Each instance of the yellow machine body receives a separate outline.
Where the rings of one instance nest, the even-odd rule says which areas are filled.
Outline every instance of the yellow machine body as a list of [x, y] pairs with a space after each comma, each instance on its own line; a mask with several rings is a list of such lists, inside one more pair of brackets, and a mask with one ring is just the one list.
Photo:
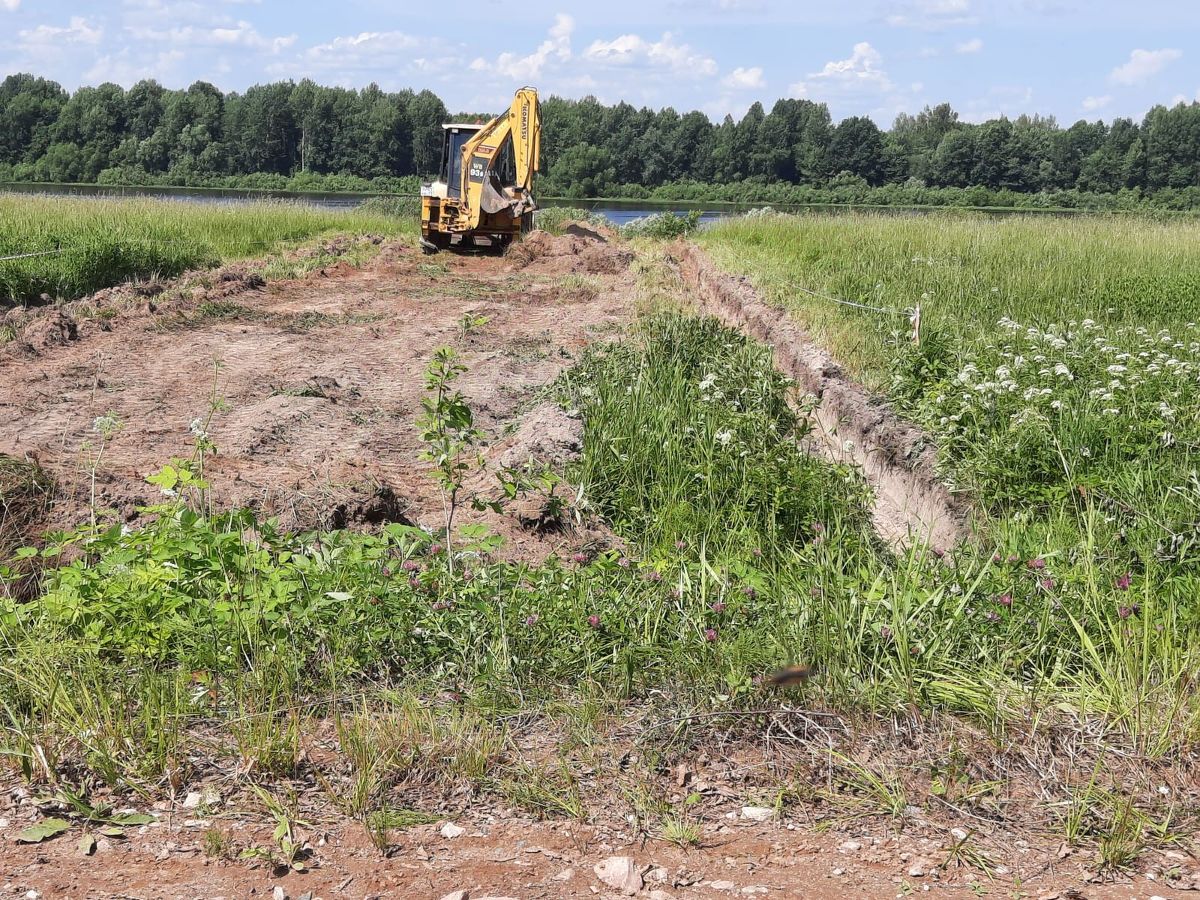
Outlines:
[[532, 228], [532, 217], [536, 206], [532, 192], [534, 176], [539, 169], [541, 134], [540, 108], [536, 89], [525, 87], [518, 91], [509, 110], [483, 125], [451, 123], [443, 126], [442, 169], [438, 180], [422, 186], [421, 226], [423, 247], [428, 253], [446, 249], [502, 248], [518, 235]]

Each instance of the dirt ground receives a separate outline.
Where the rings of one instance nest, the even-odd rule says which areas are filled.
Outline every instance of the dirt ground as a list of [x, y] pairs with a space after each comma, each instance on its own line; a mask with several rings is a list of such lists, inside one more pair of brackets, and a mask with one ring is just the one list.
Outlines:
[[[427, 364], [436, 347], [451, 344], [469, 369], [460, 385], [493, 443], [488, 460], [516, 465], [531, 454], [555, 464], [579, 449], [580, 426], [545, 403], [541, 391], [593, 341], [607, 336], [632, 317], [636, 287], [629, 251], [581, 231], [556, 238], [538, 234], [508, 257], [422, 256], [409, 242], [385, 243], [376, 258], [360, 268], [338, 263], [298, 280], [265, 283], [244, 266], [186, 279], [179, 285], [126, 287], [57, 308], [12, 312], [1, 323], [18, 336], [0, 349], [0, 453], [37, 458], [60, 485], [49, 524], [63, 528], [87, 520], [93, 506], [128, 522], [157, 495], [144, 478], [194, 446], [193, 421], [206, 419], [214, 396], [222, 402], [207, 429], [218, 450], [207, 462], [213, 502], [219, 509], [248, 504], [280, 518], [284, 527], [371, 526], [394, 520], [435, 526], [442, 511], [419, 451], [416, 426]], [[1197, 861], [1182, 853], [1150, 860], [1132, 880], [1095, 881], [1093, 853], [1062, 853], [1054, 836], [997, 837], [992, 875], [947, 860], [954, 833], [938, 825], [902, 831], [884, 820], [776, 818], [755, 807], [743, 775], [734, 772], [710, 789], [718, 808], [707, 807], [696, 848], [645, 839], [616, 802], [587, 821], [539, 822], [477, 797], [442, 806], [446, 821], [395, 832], [386, 855], [372, 847], [361, 825], [323, 810], [303, 827], [307, 870], [280, 873], [265, 862], [222, 857], [205, 844], [215, 829], [235, 847], [270, 845], [272, 825], [258, 812], [230, 801], [208, 809], [185, 805], [188, 788], [149, 807], [159, 821], [80, 853], [79, 830], [35, 846], [16, 843], [17, 832], [39, 819], [39, 798], [15, 781], [0, 788], [0, 898], [442, 898], [557, 898], [638, 896], [652, 900], [747, 897], [784, 898], [889, 897], [925, 893], [943, 897], [1172, 898], [1193, 885]], [[507, 554], [534, 559], [573, 546], [612, 540], [599, 527], [547, 534], [519, 517], [488, 515], [487, 522], [508, 539]], [[594, 868], [613, 856], [632, 859], [631, 894], [601, 880]], [[95, 420], [111, 415], [122, 425], [102, 451]]]
[[[66, 528], [89, 520], [94, 469], [96, 507], [130, 523], [159, 493], [144, 480], [176, 457], [189, 457], [215, 397], [222, 405], [206, 429], [218, 449], [205, 464], [214, 508], [254, 507], [289, 529], [403, 521], [432, 526], [440, 522], [441, 504], [420, 453], [417, 419], [425, 391], [424, 372], [438, 346], [454, 346], [468, 371], [458, 382], [490, 442], [493, 462], [520, 465], [532, 452], [548, 463], [577, 449], [581, 426], [544, 405], [538, 409], [538, 394], [598, 336], [609, 334], [629, 316], [627, 252], [584, 237], [565, 236], [510, 259], [445, 255], [427, 259], [406, 242], [386, 244], [374, 260], [360, 269], [337, 264], [303, 279], [268, 283], [239, 267], [188, 282], [196, 286], [145, 297], [146, 289], [109, 291], [62, 307], [10, 313], [8, 323], [19, 336], [0, 351], [0, 453], [35, 458], [54, 476], [60, 491], [48, 524]], [[543, 536], [493, 515], [486, 521], [506, 537], [508, 555], [544, 555], [563, 542], [562, 535]], [[114, 416], [121, 429], [105, 444], [94, 425], [102, 417]]]
[[[802, 820], [755, 821], [733, 807], [721, 824], [705, 828], [699, 846], [685, 848], [636, 836], [632, 828], [574, 821], [535, 822], [503, 809], [483, 809], [394, 834], [387, 854], [376, 849], [358, 824], [318, 822], [300, 831], [307, 847], [303, 872], [279, 869], [266, 862], [213, 857], [204, 834], [217, 827], [234, 846], [271, 846], [271, 828], [259, 814], [232, 812], [203, 813], [163, 803], [159, 821], [121, 839], [100, 838], [91, 856], [79, 850], [79, 830], [34, 847], [13, 842], [31, 804], [10, 793], [0, 808], [0, 898], [101, 898], [209, 900], [257, 897], [439, 900], [465, 890], [471, 899], [558, 900], [583, 897], [700, 900], [757, 897], [783, 900], [902, 897], [920, 894], [956, 899], [975, 897], [1118, 900], [1181, 896], [1194, 882], [1176, 880], [1160, 867], [1133, 879], [1096, 880], [1082, 858], [1056, 858], [1020, 841], [1011, 858], [991, 878], [968, 866], [937, 869], [953, 839], [915, 838], [877, 826], [824, 834]], [[635, 876], [624, 890], [602, 880], [596, 868], [614, 857], [631, 859]]]

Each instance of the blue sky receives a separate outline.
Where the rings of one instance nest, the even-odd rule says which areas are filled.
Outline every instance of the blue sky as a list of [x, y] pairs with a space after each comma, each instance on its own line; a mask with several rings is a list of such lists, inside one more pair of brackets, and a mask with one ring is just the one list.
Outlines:
[[374, 81], [387, 89], [429, 87], [455, 111], [491, 111], [506, 105], [515, 87], [532, 83], [545, 95], [584, 96], [740, 116], [756, 98], [769, 105], [781, 95], [828, 101], [835, 118], [867, 113], [886, 126], [897, 113], [948, 100], [968, 121], [1026, 112], [1057, 116], [1060, 122], [1141, 115], [1153, 104], [1200, 100], [1200, 3], [1195, 0], [942, 0], [605, 0], [580, 4], [534, 0], [453, 0], [441, 3], [388, 0], [89, 0], [0, 0], [0, 74], [31, 70], [71, 87], [110, 80], [127, 86], [147, 76], [177, 88], [202, 78], [230, 91], [268, 80], [312, 78], [322, 83], [358, 87]]

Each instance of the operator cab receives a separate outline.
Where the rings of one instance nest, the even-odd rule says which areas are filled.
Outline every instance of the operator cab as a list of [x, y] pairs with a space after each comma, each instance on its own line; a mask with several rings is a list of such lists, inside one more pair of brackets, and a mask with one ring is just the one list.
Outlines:
[[483, 126], [479, 124], [451, 123], [443, 125], [443, 143], [441, 163], [438, 180], [428, 185], [422, 185], [422, 195], [443, 198], [459, 199], [461, 192], [461, 172], [462, 150], [464, 146]]

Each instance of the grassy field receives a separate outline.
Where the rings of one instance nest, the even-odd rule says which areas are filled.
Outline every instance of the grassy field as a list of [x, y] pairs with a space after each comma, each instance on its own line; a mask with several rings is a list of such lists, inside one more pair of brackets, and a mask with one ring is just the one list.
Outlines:
[[[578, 508], [599, 512], [625, 541], [619, 549], [520, 564], [491, 557], [492, 538], [479, 528], [441, 533], [390, 524], [377, 533], [284, 534], [246, 510], [206, 515], [202, 459], [214, 450], [200, 428], [194, 455], [151, 478], [167, 495], [149, 526], [74, 531], [13, 555], [12, 580], [36, 557], [72, 560], [48, 571], [37, 602], [0, 601], [0, 756], [30, 781], [111, 787], [148, 796], [231, 759], [263, 781], [296, 776], [315, 719], [335, 720], [343, 756], [315, 774], [330, 803], [375, 834], [398, 785], [451, 779], [542, 815], [587, 816], [571, 767], [595, 766], [616, 784], [625, 776], [604, 760], [603, 725], [640, 706], [680, 724], [781, 706], [760, 678], [783, 661], [813, 662], [821, 674], [798, 696], [806, 710], [883, 722], [914, 739], [895, 768], [820, 730], [828, 777], [796, 774], [774, 786], [779, 803], [829, 803], [897, 823], [914, 804], [935, 811], [943, 800], [993, 822], [1022, 821], [1069, 843], [1096, 847], [1098, 868], [1125, 869], [1146, 846], [1166, 846], [1196, 825], [1194, 800], [1159, 794], [1157, 777], [1200, 739], [1198, 612], [1194, 538], [1200, 495], [1194, 476], [1195, 345], [1186, 333], [1187, 233], [1122, 223], [1026, 223], [950, 220], [739, 221], [705, 232], [702, 240], [725, 264], [750, 273], [812, 325], [823, 309], [825, 333], [841, 353], [859, 347], [858, 364], [941, 440], [947, 475], [971, 491], [983, 515], [978, 540], [947, 558], [883, 547], [870, 529], [869, 492], [859, 473], [816, 460], [802, 447], [807, 428], [767, 349], [713, 322], [673, 312], [647, 315], [618, 342], [594, 344], [554, 386], [554, 396], [585, 419], [583, 457], [569, 474]], [[447, 492], [460, 490], [472, 457], [470, 420], [452, 356], [431, 364], [421, 429], [432, 473]], [[871, 271], [872, 301], [891, 306], [942, 284], [959, 306], [926, 301], [932, 319], [921, 347], [889, 341], [866, 313], [796, 301], [792, 283], [851, 294], [840, 265]], [[505, 754], [518, 720], [564, 735], [549, 768], [515, 767]], [[638, 300], [649, 310], [677, 306], [678, 285], [652, 253], [643, 255]], [[1126, 318], [1108, 280], [1122, 272], [1160, 290], [1144, 318]], [[940, 283], [912, 259], [965, 253], [956, 276]], [[647, 833], [660, 838], [687, 808], [662, 801]], [[1041, 280], [1007, 252], [1012, 243], [1042, 261]], [[1037, 803], [1019, 795], [1017, 772], [1038, 781]], [[887, 249], [892, 268], [862, 257], [871, 241]], [[700, 729], [670, 738], [690, 753], [703, 738]], [[510, 471], [517, 492], [548, 483]], [[1137, 233], [1143, 257], [1122, 243]], [[807, 260], [825, 261], [809, 282]]]
[[[1038, 327], [1090, 318], [1104, 327], [1178, 328], [1197, 319], [1195, 298], [1200, 292], [1200, 223], [1193, 221], [1157, 222], [1133, 218], [1084, 217], [1063, 219], [981, 216], [948, 213], [907, 217], [862, 215], [745, 217], [727, 220], [703, 231], [699, 240], [725, 269], [752, 276], [761, 290], [794, 313], [845, 364], [879, 388], [887, 384], [893, 334], [908, 329], [904, 311], [920, 304], [926, 327], [942, 332], [959, 347], [990, 338], [1002, 317]], [[895, 311], [893, 315], [882, 315], [832, 303], [827, 296]]]
[[36, 302], [41, 295], [70, 299], [128, 280], [175, 276], [186, 270], [266, 254], [278, 248], [330, 233], [389, 235], [414, 231], [416, 220], [368, 210], [336, 211], [308, 205], [278, 202], [226, 205], [131, 199], [102, 199], [0, 195], [0, 257], [64, 250], [53, 255], [0, 262], [0, 305]]

